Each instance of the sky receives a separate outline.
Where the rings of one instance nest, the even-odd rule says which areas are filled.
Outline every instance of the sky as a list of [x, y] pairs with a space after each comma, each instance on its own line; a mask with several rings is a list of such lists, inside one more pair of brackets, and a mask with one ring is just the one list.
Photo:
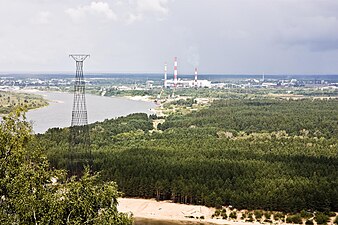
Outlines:
[[168, 63], [169, 74], [173, 69], [173, 58], [177, 55], [179, 73], [192, 74], [196, 66], [202, 74], [338, 74], [338, 0], [97, 0], [0, 0], [0, 72], [59, 72], [75, 70], [75, 63], [68, 55], [74, 53], [84, 53], [92, 55], [85, 62], [84, 68], [86, 72], [139, 73], [162, 73], [164, 63]]

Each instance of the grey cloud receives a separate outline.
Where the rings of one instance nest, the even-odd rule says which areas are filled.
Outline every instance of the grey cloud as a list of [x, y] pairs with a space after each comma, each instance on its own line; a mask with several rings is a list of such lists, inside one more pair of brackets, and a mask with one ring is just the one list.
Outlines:
[[45, 25], [50, 23], [51, 16], [52, 16], [51, 12], [47, 11], [40, 11], [37, 15], [36, 14], [32, 20], [32, 23], [38, 24]]
[[338, 25], [337, 21], [338, 1], [334, 0], [178, 0], [54, 0], [0, 0], [0, 46], [1, 52], [0, 65], [1, 70], [57, 71], [72, 70], [74, 66], [67, 56], [71, 52], [88, 52], [93, 56], [86, 63], [86, 70], [91, 71], [132, 72], [163, 72], [163, 62], [167, 61], [170, 71], [173, 57], [179, 57], [179, 73], [192, 73], [194, 66], [199, 65], [201, 73], [267, 73], [338, 73], [338, 65], [333, 58], [338, 58]]
[[311, 17], [301, 18], [296, 21], [293, 21], [293, 24], [283, 30], [280, 36], [280, 41], [281, 41], [288, 45], [299, 45], [308, 47], [311, 50], [318, 51], [322, 51], [333, 50], [338, 49], [338, 18], [331, 16], [327, 17], [319, 16]]

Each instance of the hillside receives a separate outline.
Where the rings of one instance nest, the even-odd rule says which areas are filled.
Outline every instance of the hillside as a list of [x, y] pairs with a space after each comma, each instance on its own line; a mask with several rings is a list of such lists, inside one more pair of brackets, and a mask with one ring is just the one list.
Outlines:
[[[237, 208], [275, 210], [287, 212], [294, 212], [303, 210], [338, 211], [338, 176], [337, 115], [338, 107], [337, 100], [263, 100], [256, 99], [252, 100], [217, 100], [209, 107], [187, 115], [176, 115], [168, 117], [164, 123], [159, 125], [160, 131], [153, 130], [152, 121], [155, 117], [148, 117], [144, 114], [136, 114], [90, 125], [92, 149], [94, 160], [94, 169], [101, 172], [103, 179], [116, 181], [120, 189], [126, 196], [163, 199], [171, 199], [175, 202], [212, 206], [231, 205]], [[66, 164], [63, 160], [68, 148], [68, 129], [51, 129], [44, 135], [39, 136], [40, 141], [48, 148], [48, 157], [54, 166], [61, 168]]]

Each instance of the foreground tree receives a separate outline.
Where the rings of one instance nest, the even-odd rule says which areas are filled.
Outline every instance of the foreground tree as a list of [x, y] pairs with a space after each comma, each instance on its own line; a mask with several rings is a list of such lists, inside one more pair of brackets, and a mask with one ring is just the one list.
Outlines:
[[0, 125], [0, 224], [133, 224], [131, 219], [128, 215], [117, 212], [117, 198], [120, 194], [115, 183], [111, 182], [105, 183], [98, 180], [98, 175], [90, 176], [88, 169], [81, 178], [77, 180], [75, 178], [67, 179], [65, 171], [57, 170], [51, 170], [47, 159], [31, 133], [31, 129], [20, 110], [17, 111], [4, 118]]

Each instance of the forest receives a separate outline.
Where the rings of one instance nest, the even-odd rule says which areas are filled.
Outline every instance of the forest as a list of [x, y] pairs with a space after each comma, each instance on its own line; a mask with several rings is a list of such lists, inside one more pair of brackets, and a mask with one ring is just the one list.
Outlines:
[[[338, 147], [337, 143], [338, 125], [338, 101], [334, 99], [326, 100], [315, 100], [309, 99], [295, 100], [250, 99], [215, 100], [209, 107], [184, 115], [172, 115], [166, 118], [164, 123], [158, 125], [158, 129], [154, 129], [153, 123], [157, 116], [138, 113], [89, 125], [94, 171], [100, 171], [102, 181], [116, 181], [121, 192], [130, 197], [155, 198], [159, 200], [170, 199], [176, 202], [219, 207], [223, 205], [231, 205], [239, 209], [258, 209], [288, 212], [298, 212], [304, 210], [328, 212], [338, 210]], [[68, 148], [69, 128], [59, 129], [54, 128], [41, 135], [37, 135], [37, 139], [46, 149], [46, 154], [53, 167], [62, 169], [66, 166], [65, 158]]]

